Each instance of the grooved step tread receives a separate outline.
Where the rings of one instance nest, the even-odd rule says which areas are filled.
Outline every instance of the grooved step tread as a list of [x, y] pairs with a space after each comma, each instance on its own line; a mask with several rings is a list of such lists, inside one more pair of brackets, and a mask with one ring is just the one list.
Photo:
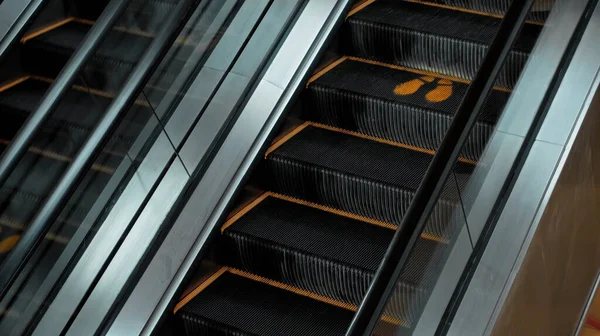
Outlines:
[[[416, 190], [422, 178], [432, 159], [432, 155], [345, 134], [316, 127], [311, 125], [305, 128], [280, 146], [268, 156], [267, 160], [278, 157], [304, 162], [310, 165], [316, 166], [390, 185]], [[458, 163], [456, 169], [462, 173], [470, 173], [473, 168], [472, 164]]]
[[[377, 103], [391, 102], [420, 108], [445, 115], [453, 116], [461, 102], [469, 85], [463, 82], [449, 80], [444, 77], [429, 76], [406, 70], [395, 69], [365, 62], [348, 59], [333, 68], [309, 85], [308, 90], [324, 87], [368, 97], [364, 99], [375, 99]], [[490, 123], [496, 123], [504, 107], [510, 96], [509, 92], [494, 90], [479, 121]], [[331, 108], [333, 106], [323, 106]], [[364, 110], [366, 106], [361, 106]]]
[[[134, 64], [139, 60], [142, 52], [150, 45], [152, 38], [127, 33], [122, 31], [111, 30], [108, 35], [94, 56], [127, 63]], [[82, 22], [70, 21], [56, 28], [34, 38], [25, 43], [25, 46], [38, 46], [44, 48], [53, 48], [69, 54], [76, 50], [84, 39], [91, 26]]]
[[374, 272], [377, 268], [394, 233], [394, 230], [367, 223], [269, 196], [249, 211], [223, 232], [225, 236], [233, 233], [264, 240], [271, 243], [330, 259], [369, 271]]
[[[94, 128], [110, 104], [112, 100], [105, 97], [76, 90], [69, 90], [49, 119], [33, 139], [30, 150], [36, 152], [41, 155], [51, 157], [59, 161], [70, 161]], [[5, 146], [13, 138], [29, 116], [36, 108], [51, 84], [31, 78], [0, 92], [0, 105], [3, 121], [0, 125], [0, 141]], [[135, 104], [126, 115], [118, 132], [105, 147], [98, 161], [107, 163], [109, 167], [115, 167], [121, 159], [124, 153], [141, 131], [153, 114], [149, 108], [143, 105]]]
[[188, 335], [199, 334], [216, 334], [220, 332], [224, 334], [255, 335], [274, 336], [287, 335], [292, 336], [296, 335], [301, 336], [344, 335], [347, 328], [354, 314], [352, 311], [312, 299], [308, 297], [246, 278], [226, 271], [195, 297], [178, 312], [184, 323], [184, 327]]
[[[217, 263], [238, 269], [347, 304], [358, 306], [366, 293], [369, 285], [396, 230], [302, 204], [279, 195], [268, 193], [257, 199], [261, 202], [251, 204], [250, 210], [244, 209], [241, 216], [234, 216], [234, 223], [227, 223], [217, 246]], [[421, 285], [428, 282], [428, 265], [436, 263], [439, 252], [445, 250], [446, 245], [430, 239], [420, 239], [417, 243], [416, 254], [411, 257], [400, 276], [401, 290], [393, 295], [392, 301], [402, 303], [386, 313], [402, 321], [411, 321], [411, 309], [421, 304], [423, 289]]]
[[[391, 0], [378, 0], [348, 19], [351, 21], [362, 21], [376, 23], [418, 31], [422, 33], [468, 41], [487, 45], [491, 42], [502, 19], [480, 15], [440, 7], [436, 7], [414, 2]], [[514, 49], [530, 52], [542, 28], [538, 25], [526, 24], [515, 44]]]

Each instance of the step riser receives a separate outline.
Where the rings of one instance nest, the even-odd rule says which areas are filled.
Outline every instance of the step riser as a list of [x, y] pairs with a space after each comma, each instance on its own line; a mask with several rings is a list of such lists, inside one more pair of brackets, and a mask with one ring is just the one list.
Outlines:
[[[220, 238], [217, 248], [218, 263], [311, 292], [339, 301], [359, 306], [373, 278], [374, 273], [346, 266], [340, 263], [268, 243], [259, 241], [234, 233], [226, 233]], [[386, 310], [386, 315], [405, 321], [414, 321], [416, 316], [420, 312], [426, 296], [424, 291], [405, 283], [400, 283], [396, 289]], [[405, 277], [401, 273], [400, 280]]]
[[187, 335], [202, 336], [254, 336], [253, 334], [249, 333], [233, 328], [224, 325], [218, 324], [213, 321], [195, 317], [194, 315], [188, 314], [181, 314], [181, 319], [183, 322], [183, 328]]
[[[261, 187], [267, 190], [312, 202], [362, 216], [393, 224], [399, 225], [414, 195], [414, 191], [401, 189], [380, 183], [317, 167], [279, 157], [271, 154], [268, 159], [262, 162], [258, 177]], [[424, 232], [437, 237], [441, 237], [446, 240], [453, 235], [454, 229], [447, 224], [451, 222], [453, 212], [457, 209], [456, 203], [440, 201], [433, 214], [431, 219]]]
[[[344, 91], [316, 85], [312, 85], [305, 93], [303, 98], [304, 116], [307, 120], [372, 136], [416, 147], [436, 151], [452, 121], [452, 115], [446, 115], [421, 108]], [[477, 161], [484, 149], [495, 127], [489, 123], [477, 122], [461, 154], [462, 157], [470, 160]]]
[[[488, 45], [461, 40], [431, 35], [377, 23], [358, 21], [351, 18], [345, 26], [344, 33], [349, 44], [347, 54], [358, 57], [420, 70], [433, 72], [469, 80], [475, 76], [488, 49]], [[512, 51], [509, 55], [503, 69], [499, 74], [496, 85], [513, 89], [528, 58], [528, 54], [520, 51]]]
[[226, 232], [219, 241], [218, 250], [221, 257], [217, 260], [222, 264], [312, 292], [340, 301], [355, 305], [359, 305], [364, 296], [373, 277], [373, 273], [340, 264], [335, 262], [283, 247], [260, 241], [231, 232]]

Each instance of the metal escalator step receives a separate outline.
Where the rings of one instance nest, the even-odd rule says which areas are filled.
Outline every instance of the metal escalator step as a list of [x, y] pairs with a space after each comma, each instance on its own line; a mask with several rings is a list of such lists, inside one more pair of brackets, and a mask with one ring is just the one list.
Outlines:
[[[112, 99], [76, 90], [70, 90], [65, 96], [41, 131], [33, 141], [32, 146], [57, 153], [61, 155], [72, 157], [83, 143], [110, 104]], [[0, 140], [11, 140], [29, 116], [37, 107], [50, 85], [51, 84], [30, 78], [0, 93], [1, 116], [3, 121], [0, 125]], [[136, 103], [128, 112], [116, 136], [112, 138], [106, 148], [120, 149], [123, 151], [128, 149], [146, 124], [153, 116], [150, 108]]]
[[[178, 0], [132, 0], [121, 16], [117, 21], [118, 26], [126, 26], [148, 32], [154, 32], [161, 27], [160, 22], [164, 21], [178, 3]], [[91, 20], [96, 20], [100, 15], [105, 7], [109, 2], [105, 0], [95, 1], [92, 5], [88, 1], [82, 0], [74, 1], [75, 12], [83, 18]]]
[[[377, 223], [369, 223], [307, 205], [267, 192], [255, 202], [225, 224], [223, 233], [217, 245], [217, 261], [222, 264], [343, 302], [358, 306], [364, 296], [394, 233], [393, 225], [382, 226]], [[390, 316], [408, 323], [414, 320], [414, 312], [424, 304], [424, 291], [418, 287], [429, 282], [427, 266], [431, 264], [436, 253], [445, 248], [445, 244], [423, 238], [418, 244], [419, 255], [410, 259], [407, 267], [400, 277], [401, 285], [392, 300], [399, 303], [386, 313]]]
[[[385, 222], [398, 225], [429, 165], [433, 155], [362, 138], [309, 125], [304, 128], [268, 154], [256, 176], [258, 182], [264, 189]], [[438, 237], [443, 240], [448, 240], [454, 233], [454, 216], [459, 214], [455, 212], [458, 198], [455, 188], [450, 187], [443, 191], [442, 199], [434, 211], [432, 219], [424, 230], [426, 234]], [[459, 185], [466, 182], [474, 168], [471, 164], [458, 162], [455, 169]]]
[[[32, 215], [37, 211], [70, 162], [66, 160], [59, 160], [55, 157], [50, 157], [29, 151], [24, 156], [0, 190], [0, 214], [8, 219], [21, 223], [28, 223]], [[121, 159], [116, 157], [104, 154], [104, 166], [97, 166], [80, 182], [79, 186], [85, 186], [85, 194], [80, 190], [71, 198], [72, 202], [77, 202], [79, 206], [87, 204], [93, 204], [108, 181], [114, 169]], [[79, 210], [72, 209], [67, 211], [74, 220], [81, 221], [86, 213], [83, 209]], [[0, 145], [0, 150], [4, 149], [5, 145]]]
[[[374, 60], [466, 79], [471, 79], [477, 71], [496, 32], [501, 20], [497, 18], [407, 1], [387, 0], [378, 0], [349, 18], [344, 27], [345, 41], [348, 46], [348, 55]], [[526, 24], [521, 33], [498, 78], [497, 84], [502, 87], [513, 88], [542, 28], [540, 25]]]
[[186, 334], [190, 336], [195, 335], [224, 335], [301, 336], [344, 335], [347, 328], [354, 314], [351, 310], [329, 304], [280, 288], [229, 272], [225, 272], [201, 291], [188, 303], [179, 310], [177, 314], [181, 317]]
[[[115, 92], [120, 88], [152, 41], [151, 37], [137, 34], [133, 34], [119, 30], [112, 30], [82, 71], [80, 77], [76, 83], [91, 88], [108, 92]], [[22, 53], [21, 58], [25, 70], [33, 74], [50, 78], [55, 78], [73, 53], [79, 46], [92, 25], [76, 21], [71, 21], [34, 38], [22, 45]], [[163, 72], [162, 76], [172, 76], [177, 75], [159, 68], [155, 72]], [[168, 62], [170, 67], [176, 62], [185, 62], [175, 57]], [[193, 46], [183, 46], [179, 48], [193, 48]]]
[[[404, 0], [407, 1], [418, 2], [451, 7], [458, 10], [464, 9], [470, 11], [480, 12], [484, 15], [486, 14], [495, 15], [500, 17], [504, 15], [512, 1], [513, 0], [481, 0], [477, 1], [469, 0]], [[532, 9], [528, 16], [528, 20], [539, 23], [543, 23], [546, 19], [555, 1], [556, 0], [536, 0]]]
[[[68, 162], [30, 152], [26, 153], [6, 182], [0, 189], [0, 242], [7, 238], [23, 232], [32, 218], [44, 202], [57, 180], [66, 168]], [[79, 187], [67, 203], [49, 231], [47, 238], [55, 242], [66, 244], [78, 229], [90, 209], [111, 177], [112, 167], [104, 166], [91, 171], [79, 183]], [[0, 260], [5, 255], [0, 250]], [[4, 145], [0, 145], [0, 151], [4, 149]]]
[[[421, 72], [417, 72], [351, 59], [346, 59], [310, 84], [303, 96], [304, 117], [308, 120], [385, 139], [435, 151], [441, 142], [468, 87], [468, 83]], [[472, 160], [478, 159], [511, 93], [495, 89], [488, 99], [485, 109], [462, 153], [463, 157]]]

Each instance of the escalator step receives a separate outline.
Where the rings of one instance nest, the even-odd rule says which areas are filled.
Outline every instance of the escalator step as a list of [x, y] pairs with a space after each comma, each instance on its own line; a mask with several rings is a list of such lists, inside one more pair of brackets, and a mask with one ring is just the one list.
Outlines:
[[[467, 83], [417, 72], [350, 59], [346, 59], [310, 84], [303, 97], [304, 117], [308, 120], [385, 139], [435, 151], [441, 142], [468, 87]], [[477, 160], [482, 151], [511, 93], [495, 89], [487, 101], [486, 107], [463, 151], [462, 156], [471, 160]]]
[[[262, 189], [286, 195], [388, 223], [398, 225], [431, 161], [432, 155], [418, 151], [358, 137], [306, 124], [299, 132], [270, 152], [264, 160], [256, 178]], [[447, 224], [456, 222], [451, 219], [459, 198], [454, 188], [449, 188], [443, 192], [442, 200], [434, 212], [433, 218], [425, 229], [425, 233], [447, 241], [452, 235], [455, 229]], [[465, 183], [475, 166], [468, 163], [458, 162], [455, 169], [458, 183]]]
[[[164, 21], [178, 3], [178, 0], [131, 0], [125, 11], [117, 21], [117, 26], [126, 26], [135, 29], [148, 32], [156, 32], [161, 25], [160, 22]], [[109, 1], [103, 0], [94, 1], [92, 5], [88, 1], [82, 0], [78, 0], [73, 2], [76, 14], [86, 19], [95, 20], [98, 18]]]
[[278, 336], [282, 335], [291, 336], [296, 335], [301, 336], [344, 335], [347, 328], [354, 314], [351, 310], [329, 304], [280, 288], [256, 281], [240, 275], [225, 272], [211, 283], [177, 313], [182, 319], [187, 335], [251, 335]]
[[[378, 0], [349, 18], [345, 26], [345, 41], [348, 46], [348, 55], [379, 61], [471, 80], [476, 73], [496, 32], [501, 20], [497, 18], [407, 1], [387, 0]], [[526, 23], [498, 78], [497, 84], [502, 87], [513, 88], [542, 28], [542, 26]]]
[[[239, 269], [292, 286], [353, 305], [359, 305], [395, 232], [395, 225], [373, 222], [369, 223], [355, 219], [349, 214], [343, 215], [270, 193], [266, 193], [227, 223], [217, 246], [218, 263]], [[386, 313], [399, 320], [412, 321], [411, 313], [423, 304], [423, 291], [418, 288], [425, 280], [427, 269], [421, 266], [433, 262], [432, 257], [446, 246], [430, 239], [423, 239], [418, 242], [419, 257], [410, 259], [400, 279], [401, 287], [392, 300], [401, 302], [397, 308]]]
[[[468, 0], [406, 0], [408, 1], [429, 3], [453, 7], [469, 10], [498, 15], [503, 16], [512, 2], [512, 0], [482, 0], [478, 1]], [[554, 4], [555, 0], [536, 0], [532, 9], [528, 17], [529, 20], [541, 23], [545, 21], [553, 4]]]
[[[152, 37], [118, 30], [112, 30], [82, 71], [81, 77], [85, 80], [78, 80], [77, 84], [108, 92], [117, 91], [122, 85], [152, 41]], [[74, 20], [27, 41], [22, 48], [22, 62], [25, 69], [33, 74], [50, 78], [55, 78], [71, 56], [80, 45], [92, 25]], [[172, 67], [176, 63], [184, 64], [185, 60], [174, 57], [167, 64]], [[176, 74], [165, 71], [159, 67], [156, 72], [164, 72], [161, 76], [175, 76]], [[179, 48], [193, 48], [193, 46], [184, 45]], [[190, 51], [183, 54], [189, 55]]]
[[[71, 157], [78, 150], [110, 104], [112, 99], [75, 90], [69, 90], [41, 132], [34, 140], [33, 146]], [[30, 78], [7, 90], [0, 92], [0, 106], [2, 110], [2, 123], [0, 123], [0, 139], [8, 140], [12, 139], [28, 117], [37, 107], [50, 85], [51, 84]], [[112, 148], [128, 149], [151, 117], [153, 112], [147, 106], [136, 104], [128, 112], [116, 137], [113, 137], [107, 147]]]
[[[79, 82], [79, 84], [106, 91], [116, 91], [123, 83], [137, 61], [151, 42], [149, 38], [112, 30], [98, 50], [86, 65], [82, 73], [86, 83]], [[23, 46], [22, 61], [25, 69], [31, 73], [51, 78], [55, 78], [71, 56], [80, 45], [91, 26], [87, 24], [72, 21], [26, 42]]]

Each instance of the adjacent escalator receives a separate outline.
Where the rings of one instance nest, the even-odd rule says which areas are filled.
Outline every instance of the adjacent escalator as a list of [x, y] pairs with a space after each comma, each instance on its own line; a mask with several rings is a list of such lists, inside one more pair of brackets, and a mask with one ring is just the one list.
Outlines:
[[[175, 0], [153, 1], [133, 0], [92, 57], [78, 75], [75, 83], [33, 141], [28, 151], [0, 190], [0, 262], [17, 241], [31, 219], [106, 110], [144, 52], [151, 43], [160, 23], [177, 4]], [[30, 115], [35, 111], [48, 89], [71, 56], [80, 45], [109, 1], [88, 2], [55, 0], [45, 8], [48, 13], [42, 13], [43, 22], [25, 36], [12, 52], [13, 56], [4, 65], [0, 84], [0, 153], [6, 148]], [[118, 165], [122, 160], [142, 129], [153, 115], [147, 100], [141, 98], [127, 115], [126, 119], [104, 150], [72, 199], [77, 201], [69, 203], [47, 237], [56, 246], [65, 245], [78, 227]], [[69, 8], [67, 18], [48, 19], [59, 5]]]
[[[100, 46], [78, 74], [74, 84], [34, 138], [27, 151], [0, 189], [0, 264], [11, 251], [68, 166], [102, 117], [160, 28], [161, 22], [175, 7], [179, 1], [164, 0], [154, 1], [132, 0]], [[27, 120], [36, 110], [52, 84], [71, 56], [81, 45], [109, 1], [74, 1], [52, 0], [47, 4], [32, 28], [10, 52], [0, 70], [0, 154], [6, 149]], [[45, 238], [13, 284], [13, 289], [2, 300], [3, 317], [0, 321], [0, 334], [12, 334], [19, 323], [23, 324], [23, 313], [45, 299], [39, 296], [40, 287], [78, 229], [90, 238], [97, 229], [92, 223], [82, 226], [84, 220], [118, 167], [124, 160], [132, 160], [128, 152], [144, 127], [155, 117], [148, 100], [165, 93], [159, 79], [154, 87], [146, 87], [144, 94], [126, 114], [125, 118], [83, 179], [58, 218], [53, 223]], [[168, 83], [170, 73], [165, 69], [158, 69], [155, 76]], [[184, 48], [193, 45], [190, 40], [177, 42]], [[69, 8], [65, 18], [57, 8]], [[177, 62], [175, 57], [169, 64]]]
[[[196, 282], [176, 307], [175, 315], [186, 335], [340, 335], [345, 333], [422, 178], [493, 38], [509, 1], [457, 1], [376, 0], [360, 3], [349, 15], [339, 34], [343, 56], [311, 77], [298, 103], [302, 112], [289, 121], [264, 154], [236, 208], [222, 226], [211, 257], [205, 264], [214, 264], [214, 271]], [[389, 335], [398, 328], [410, 330], [418, 320], [435, 278], [435, 268], [425, 266], [439, 263], [452, 242], [458, 227], [451, 226], [454, 206], [460, 201], [455, 189], [448, 188], [411, 256], [375, 334]], [[464, 149], [454, 174], [458, 184], [464, 183], [470, 176], [516, 83], [540, 32], [549, 6], [537, 4], [507, 60], [483, 113]]]

